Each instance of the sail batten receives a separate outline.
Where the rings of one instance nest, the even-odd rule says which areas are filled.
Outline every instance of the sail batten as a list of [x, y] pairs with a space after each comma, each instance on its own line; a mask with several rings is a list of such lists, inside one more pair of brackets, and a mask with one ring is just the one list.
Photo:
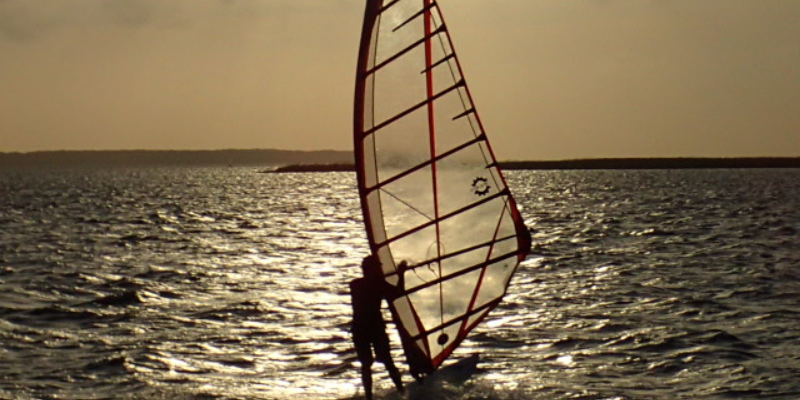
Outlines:
[[[488, 303], [472, 310], [468, 313], [459, 316], [444, 322], [439, 325], [430, 328], [430, 331], [433, 332], [440, 331], [447, 327], [452, 326], [459, 323], [463, 323], [469, 321], [469, 318], [479, 314], [484, 311], [493, 307], [497, 305], [493, 301], [492, 303]], [[427, 333], [419, 333], [419, 334], [409, 337], [413, 340], [417, 340], [424, 336]], [[465, 330], [464, 328], [460, 328], [461, 331]]]
[[473, 203], [456, 210], [451, 213], [435, 218], [430, 218], [429, 222], [410, 228], [402, 234], [391, 238], [381, 243], [377, 243], [380, 245], [387, 245], [393, 242], [413, 234], [435, 225], [443, 220], [445, 220], [459, 215], [460, 214], [476, 208], [497, 198], [507, 196], [508, 192], [499, 192], [484, 199], [477, 203]]
[[427, 34], [422, 38], [403, 49], [396, 53], [366, 72], [367, 75], [372, 75], [378, 70], [410, 52], [419, 46], [424, 44], [430, 40], [433, 37], [445, 31], [447, 29], [443, 26], [438, 28], [438, 29]]
[[427, 5], [421, 10], [413, 15], [393, 29], [393, 31], [396, 31], [401, 28], [405, 26], [412, 21], [421, 16], [426, 15], [424, 14], [430, 10], [430, 8], [431, 8], [435, 6], [435, 2], [431, 2], [431, 3]]
[[[418, 291], [426, 289], [440, 284], [451, 279], [457, 278], [466, 274], [484, 269], [488, 265], [509, 259], [517, 255], [517, 252], [508, 252], [510, 253], [502, 254], [482, 263], [476, 264], [453, 273], [421, 284], [417, 286], [409, 287], [405, 287], [406, 295], [412, 294]], [[444, 260], [446, 257], [440, 257], [440, 260]]]
[[367, 0], [357, 69], [354, 115], [354, 143], [358, 186], [370, 250], [380, 259], [386, 284], [396, 287], [388, 302], [410, 367], [420, 373], [433, 372], [502, 299], [513, 274], [528, 251], [527, 231], [494, 155], [466, 82], [438, 3], [432, 0]]
[[423, 70], [419, 72], [422, 74], [426, 73], [428, 71], [432, 70], [438, 66], [443, 64], [452, 59], [456, 56], [452, 53], [447, 55], [443, 58], [427, 67]]
[[423, 101], [405, 110], [391, 118], [364, 132], [364, 135], [369, 135], [406, 116], [423, 107], [428, 106], [438, 99], [457, 89], [466, 83], [462, 80], [436, 94], [430, 96]]
[[400, 2], [402, 0], [392, 0], [383, 5], [384, 6], [380, 9], [379, 13], [382, 13], [386, 11], [386, 10]]
[[475, 109], [474, 108], [470, 108], [452, 118], [454, 120], [456, 120], [464, 117], [474, 113], [475, 111]]
[[459, 146], [437, 156], [429, 160], [427, 160], [406, 170], [384, 180], [380, 182], [375, 186], [367, 189], [372, 190], [379, 189], [413, 173], [436, 162], [454, 154], [475, 144], [486, 140], [486, 136], [482, 134], [467, 142], [466, 142]]
[[[430, 264], [443, 261], [449, 258], [455, 257], [471, 251], [473, 251], [482, 247], [486, 247], [491, 245], [498, 241], [503, 241], [516, 238], [516, 234], [514, 234], [482, 243], [457, 251], [444, 254], [437, 258], [425, 260], [418, 264], [407, 266], [403, 272], [411, 271], [412, 272], [418, 268], [423, 268]], [[387, 276], [395, 275], [401, 273], [400, 271], [395, 271], [397, 272], [388, 273]], [[516, 254], [512, 251], [511, 255]]]

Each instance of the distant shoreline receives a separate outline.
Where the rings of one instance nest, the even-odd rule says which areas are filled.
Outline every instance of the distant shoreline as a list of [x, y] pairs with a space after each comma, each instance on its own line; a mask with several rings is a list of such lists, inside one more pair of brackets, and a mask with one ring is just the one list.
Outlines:
[[304, 163], [327, 164], [352, 162], [352, 152], [331, 150], [303, 151], [268, 149], [227, 149], [223, 150], [146, 150], [42, 151], [23, 153], [0, 153], [0, 166], [40, 166], [63, 167], [92, 167], [99, 166], [122, 167], [181, 166], [244, 166], [265, 167]]
[[[175, 166], [249, 166], [262, 168], [261, 172], [341, 172], [354, 171], [353, 152], [332, 150], [302, 151], [267, 149], [229, 149], [225, 150], [127, 150], [105, 151], [43, 151], [23, 153], [0, 153], [0, 167], [15, 166], [76, 167], [132, 167]], [[732, 168], [800, 168], [800, 157], [672, 157], [668, 158], [608, 158], [541, 161], [505, 161], [500, 163], [504, 170], [559, 170], [598, 169], [709, 169]]]
[[[800, 157], [760, 157], [756, 158], [626, 158], [586, 159], [547, 161], [515, 161], [499, 162], [502, 170], [590, 170], [649, 169], [734, 169], [757, 168], [800, 168]], [[299, 164], [287, 165], [263, 172], [279, 173], [300, 172], [351, 172], [355, 170], [354, 164], [344, 163], [342, 164]]]

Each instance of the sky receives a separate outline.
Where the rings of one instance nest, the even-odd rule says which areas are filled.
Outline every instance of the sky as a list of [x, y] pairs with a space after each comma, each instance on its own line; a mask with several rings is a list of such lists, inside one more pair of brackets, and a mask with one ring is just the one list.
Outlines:
[[[41, 150], [194, 149], [270, 148], [308, 150], [352, 150], [353, 84], [365, 0], [0, 0], [0, 152], [25, 152]], [[497, 157], [502, 160], [543, 160], [616, 157], [693, 157], [800, 156], [800, 0], [439, 0], [470, 89]]]

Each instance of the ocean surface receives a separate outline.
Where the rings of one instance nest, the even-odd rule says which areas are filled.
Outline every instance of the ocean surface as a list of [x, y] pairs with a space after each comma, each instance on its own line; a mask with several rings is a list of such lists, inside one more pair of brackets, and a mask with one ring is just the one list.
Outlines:
[[[363, 395], [348, 329], [350, 311], [347, 282], [358, 275], [358, 263], [367, 251], [353, 173], [262, 174], [251, 168], [35, 169], [0, 169], [0, 399], [346, 399]], [[447, 383], [400, 397], [412, 399], [764, 399], [798, 400], [800, 389], [800, 169], [719, 170], [509, 171], [506, 176], [533, 233], [534, 249], [513, 280], [506, 300], [463, 345], [454, 359], [480, 354], [479, 371], [463, 383]], [[381, 365], [375, 365], [378, 398], [397, 398]], [[405, 373], [400, 350], [395, 357]]]

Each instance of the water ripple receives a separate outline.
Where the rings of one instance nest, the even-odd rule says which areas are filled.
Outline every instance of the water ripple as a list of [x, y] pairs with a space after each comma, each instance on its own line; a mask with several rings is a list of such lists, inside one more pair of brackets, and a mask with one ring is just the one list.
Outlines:
[[[355, 395], [360, 382], [350, 341], [347, 282], [358, 274], [358, 261], [367, 252], [353, 174], [342, 173], [269, 175], [246, 169], [5, 170], [0, 175], [0, 377], [0, 398], [333, 399]], [[506, 300], [464, 343], [456, 358], [480, 352], [483, 373], [461, 388], [441, 388], [439, 399], [700, 399], [745, 398], [796, 399], [800, 389], [799, 275], [800, 172], [793, 170], [700, 170], [692, 171], [513, 171], [508, 177], [529, 226], [533, 228], [534, 251], [519, 270]], [[387, 387], [386, 372], [377, 367], [379, 394]]]

